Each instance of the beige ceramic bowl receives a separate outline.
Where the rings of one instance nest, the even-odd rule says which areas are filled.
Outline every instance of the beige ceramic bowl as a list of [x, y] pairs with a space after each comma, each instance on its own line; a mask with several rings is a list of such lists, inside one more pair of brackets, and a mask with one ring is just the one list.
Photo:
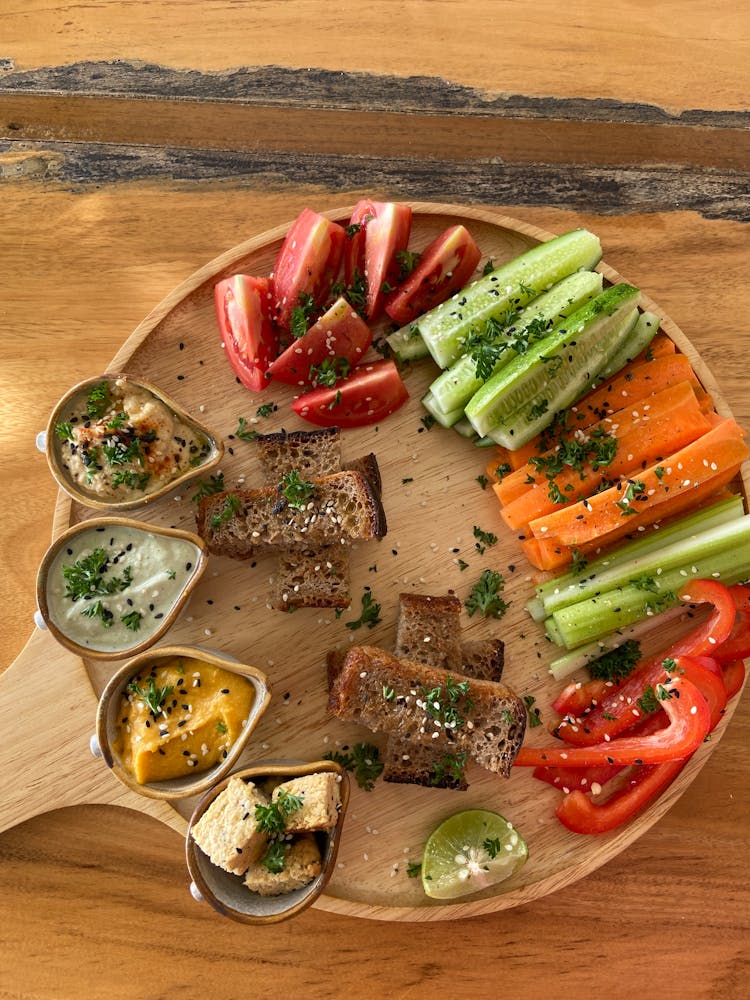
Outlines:
[[[294, 917], [310, 906], [320, 896], [333, 873], [349, 798], [349, 776], [340, 765], [332, 761], [321, 760], [312, 763], [272, 761], [237, 771], [215, 786], [199, 803], [190, 821], [186, 839], [186, 857], [188, 869], [192, 880], [191, 891], [195, 898], [206, 901], [219, 913], [236, 921], [249, 924], [272, 924]], [[251, 892], [245, 885], [243, 879], [214, 865], [192, 839], [192, 829], [219, 793], [224, 790], [231, 778], [238, 777], [259, 783], [269, 778], [277, 784], [295, 777], [322, 771], [332, 772], [339, 776], [341, 805], [337, 825], [331, 830], [319, 834], [322, 860], [321, 872], [309, 885], [284, 895], [267, 897]]]
[[[108, 683], [99, 700], [96, 723], [96, 737], [101, 755], [118, 779], [130, 789], [146, 797], [173, 800], [202, 794], [226, 775], [237, 762], [254, 730], [270, 702], [271, 692], [266, 675], [255, 667], [239, 663], [234, 658], [195, 646], [176, 646], [163, 646], [140, 654], [121, 667]], [[230, 749], [226, 758], [207, 771], [175, 779], [140, 785], [125, 768], [116, 750], [118, 713], [122, 696], [130, 680], [146, 666], [175, 657], [198, 660], [246, 678], [254, 688], [255, 697], [242, 732]]]
[[[224, 454], [224, 443], [209, 429], [153, 384], [126, 374], [118, 373], [106, 373], [81, 382], [64, 395], [53, 409], [47, 426], [44, 445], [49, 467], [59, 486], [75, 500], [88, 507], [113, 512], [142, 508], [182, 485], [200, 476], [204, 476], [218, 465]], [[206, 457], [198, 466], [192, 467], [155, 489], [136, 498], [125, 500], [109, 499], [100, 496], [76, 483], [64, 465], [61, 440], [54, 428], [63, 422], [73, 409], [83, 404], [94, 386], [104, 381], [111, 382], [121, 380], [143, 389], [165, 404], [170, 411], [205, 440], [209, 450]]]
[[[91, 518], [70, 528], [55, 540], [45, 554], [38, 570], [36, 588], [38, 608], [46, 627], [62, 645], [82, 657], [112, 660], [134, 655], [151, 647], [162, 637], [176, 620], [205, 569], [207, 561], [207, 552], [205, 543], [198, 535], [178, 529], [164, 528], [120, 517]], [[104, 648], [80, 643], [69, 634], [61, 617], [57, 619], [50, 605], [48, 595], [48, 578], [60, 553], [70, 547], [70, 542], [83, 532], [101, 529], [103, 538], [113, 528], [121, 528], [135, 533], [135, 537], [154, 535], [183, 541], [190, 556], [190, 570], [174, 603], [159, 622], [159, 626], [142, 639], [137, 632], [133, 632], [133, 642], [119, 649]]]

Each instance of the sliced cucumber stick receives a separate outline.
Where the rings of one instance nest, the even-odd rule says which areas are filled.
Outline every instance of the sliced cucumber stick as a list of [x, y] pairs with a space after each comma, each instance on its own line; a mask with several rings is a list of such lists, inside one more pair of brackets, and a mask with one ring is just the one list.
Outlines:
[[520, 447], [551, 422], [556, 412], [568, 406], [583, 393], [636, 322], [639, 291], [628, 284], [619, 284], [608, 289], [582, 307], [565, 322], [521, 357], [516, 358], [483, 386], [466, 406], [466, 416], [481, 436], [491, 435], [496, 442], [512, 450]]
[[[524, 330], [540, 329], [543, 336], [557, 327], [561, 322], [602, 291], [602, 276], [596, 272], [582, 271], [568, 276], [530, 302], [518, 315], [514, 322], [504, 328], [500, 336], [493, 341], [493, 345], [506, 345], [492, 372], [494, 374], [518, 356], [511, 345], [524, 342]], [[477, 376], [477, 365], [475, 359], [468, 355], [463, 355], [433, 382], [430, 388], [438, 404], [447, 412], [465, 406], [486, 380]]]
[[430, 354], [441, 368], [446, 368], [461, 356], [463, 344], [472, 330], [480, 330], [489, 318], [499, 319], [503, 314], [524, 307], [532, 299], [568, 275], [580, 270], [592, 270], [601, 258], [601, 245], [597, 236], [580, 228], [535, 247], [468, 286], [445, 302], [426, 313], [415, 323], [389, 336], [388, 343], [398, 354], [412, 337], [421, 336]]

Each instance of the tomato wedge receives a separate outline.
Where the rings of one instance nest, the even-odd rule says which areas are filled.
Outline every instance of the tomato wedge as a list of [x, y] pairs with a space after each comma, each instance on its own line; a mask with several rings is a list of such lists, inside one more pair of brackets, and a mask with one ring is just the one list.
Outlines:
[[270, 313], [272, 293], [270, 279], [238, 274], [222, 280], [215, 285], [214, 295], [217, 318], [223, 347], [231, 366], [239, 380], [248, 388], [254, 391], [261, 391], [267, 383], [265, 372], [270, 361], [278, 353], [278, 337], [273, 326]]
[[388, 286], [395, 286], [399, 273], [398, 253], [406, 249], [411, 231], [412, 209], [404, 204], [364, 200], [357, 203], [352, 213], [349, 228], [350, 234], [344, 260], [346, 285], [357, 287], [364, 279], [365, 291], [365, 315], [370, 322], [376, 320], [382, 312]]
[[399, 288], [390, 294], [385, 302], [385, 311], [397, 323], [402, 326], [407, 324], [423, 313], [446, 300], [468, 283], [480, 260], [481, 253], [470, 233], [462, 224], [448, 229], [424, 250], [415, 269]]
[[283, 243], [276, 261], [272, 276], [274, 292], [274, 306], [276, 323], [284, 330], [289, 330], [293, 309], [304, 304], [307, 296], [311, 297], [313, 308], [320, 307], [328, 297], [331, 287], [339, 272], [347, 234], [342, 227], [310, 209], [305, 209], [293, 223]]
[[304, 335], [295, 341], [273, 361], [268, 365], [268, 376], [280, 382], [301, 386], [318, 384], [324, 376], [333, 384], [352, 367], [362, 360], [372, 341], [372, 332], [346, 299], [340, 297]]
[[292, 404], [293, 410], [303, 419], [320, 426], [361, 427], [379, 422], [402, 406], [408, 398], [408, 392], [393, 361], [384, 360], [358, 366], [348, 378], [331, 387], [320, 387], [298, 397]]

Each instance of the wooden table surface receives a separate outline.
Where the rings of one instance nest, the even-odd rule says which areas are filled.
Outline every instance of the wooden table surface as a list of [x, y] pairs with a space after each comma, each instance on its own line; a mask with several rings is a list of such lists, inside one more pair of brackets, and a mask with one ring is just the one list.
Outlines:
[[[0, 530], [4, 665], [16, 658], [33, 629], [35, 569], [50, 537], [56, 491], [33, 441], [59, 394], [79, 379], [103, 370], [131, 330], [177, 283], [220, 252], [311, 207], [321, 210], [352, 203], [361, 195], [479, 204], [558, 233], [581, 224], [600, 234], [608, 263], [648, 293], [682, 328], [707, 361], [740, 422], [750, 428], [747, 347], [750, 342], [750, 116], [747, 4], [487, 2], [258, 3], [98, 2], [87, 4], [26, 2], [0, 4], [0, 261], [2, 489], [6, 500]], [[452, 923], [402, 925], [350, 919], [313, 909], [289, 924], [252, 930], [222, 920], [189, 898], [180, 837], [153, 819], [116, 807], [77, 807], [35, 817], [0, 835], [3, 930], [0, 952], [0, 997], [25, 998], [263, 996], [421, 996], [440, 986], [457, 996], [631, 996], [646, 988], [663, 998], [747, 997], [750, 909], [747, 869], [750, 810], [746, 762], [750, 712], [745, 696], [722, 743], [688, 791], [664, 819], [615, 860], [564, 891], [506, 912]]]

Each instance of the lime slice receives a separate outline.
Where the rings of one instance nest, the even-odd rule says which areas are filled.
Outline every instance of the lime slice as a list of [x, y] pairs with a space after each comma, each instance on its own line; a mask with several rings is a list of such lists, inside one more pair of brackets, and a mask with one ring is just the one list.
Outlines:
[[528, 853], [527, 844], [510, 822], [497, 813], [483, 810], [466, 810], [449, 817], [431, 834], [425, 846], [422, 863], [422, 880], [425, 893], [435, 899], [451, 899], [474, 893], [507, 879], [525, 863]]

